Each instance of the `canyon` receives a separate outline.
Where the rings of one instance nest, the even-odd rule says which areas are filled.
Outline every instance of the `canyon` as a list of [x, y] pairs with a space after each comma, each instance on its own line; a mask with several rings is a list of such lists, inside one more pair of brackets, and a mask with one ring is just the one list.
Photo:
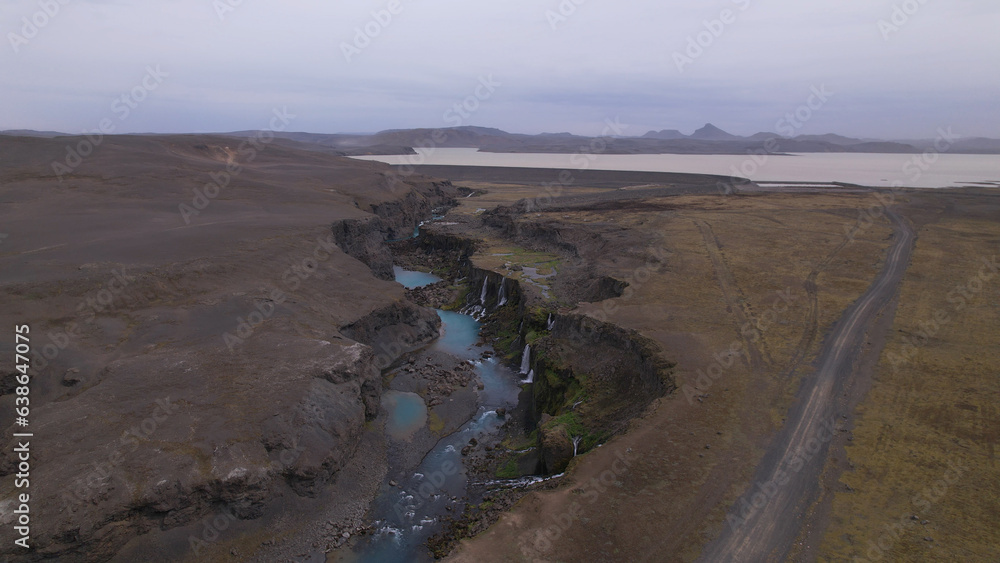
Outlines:
[[[931, 367], [929, 346], [901, 355], [904, 339], [975, 258], [995, 250], [997, 196], [989, 186], [937, 191], [800, 184], [771, 187], [741, 178], [691, 174], [573, 170], [573, 182], [559, 184], [560, 170], [399, 166], [351, 159], [286, 140], [269, 143], [248, 163], [231, 150], [241, 139], [222, 135], [113, 136], [61, 181], [50, 169], [72, 139], [0, 136], [3, 190], [0, 212], [0, 317], [5, 325], [30, 324], [32, 333], [32, 551], [1, 550], [12, 561], [163, 561], [550, 560], [697, 560], [741, 513], [741, 499], [753, 497], [757, 469], [775, 461], [786, 419], [795, 420], [841, 317], [879, 284], [879, 306], [846, 348], [856, 369], [822, 375], [839, 383], [830, 438], [793, 495], [808, 510], [762, 548], [776, 556], [814, 558], [821, 553], [859, 554], [865, 535], [844, 516], [876, 491], [857, 477], [912, 463], [903, 453], [872, 457], [881, 412], [868, 401], [906, 383], [890, 367], [903, 361], [952, 373], [963, 360], [950, 354]], [[964, 483], [987, 483], [991, 423], [965, 430], [964, 413], [996, 414], [983, 403], [995, 395], [996, 347], [985, 342], [961, 386], [899, 416], [913, 424], [949, 419], [935, 447], [965, 465]], [[12, 523], [16, 458], [8, 431], [0, 464], [0, 522]], [[898, 433], [890, 437], [916, 455], [923, 475], [936, 472], [935, 454]], [[3, 369], [0, 411], [12, 421], [16, 373]], [[995, 318], [973, 305], [978, 292], [966, 298], [978, 334], [995, 334]], [[951, 513], [970, 493], [957, 485], [938, 507]], [[930, 547], [913, 532], [893, 548], [909, 554]], [[898, 506], [888, 502], [861, 511], [873, 525]], [[967, 338], [957, 323], [940, 330], [942, 340]], [[392, 546], [403, 524], [415, 540]], [[893, 285], [880, 285], [879, 271], [892, 266]], [[217, 174], [236, 165], [242, 170], [221, 184]], [[935, 549], [961, 553], [942, 540]]]

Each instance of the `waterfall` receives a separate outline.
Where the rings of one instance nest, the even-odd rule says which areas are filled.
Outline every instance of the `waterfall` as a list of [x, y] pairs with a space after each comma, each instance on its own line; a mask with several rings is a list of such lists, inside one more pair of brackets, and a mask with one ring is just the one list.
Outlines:
[[582, 436], [576, 436], [572, 438], [572, 441], [574, 449], [573, 456], [576, 457], [578, 452], [578, 446], [582, 439]]
[[505, 292], [505, 287], [506, 277], [503, 277], [498, 291], [498, 303], [497, 307], [501, 307], [507, 303], [507, 298]]
[[474, 298], [474, 294], [469, 295], [466, 306], [461, 309], [459, 313], [471, 316], [479, 322], [488, 312], [486, 305], [486, 296], [488, 288], [488, 276], [484, 278], [483, 285], [481, 289], [478, 303]]
[[533, 383], [535, 375], [534, 369], [530, 369], [525, 379], [520, 382], [523, 384], [529, 384]]
[[468, 315], [472, 317], [478, 321], [482, 319], [486, 312], [486, 310], [481, 306], [477, 304], [475, 305], [467, 306], [460, 311], [461, 314]]
[[521, 362], [520, 373], [522, 375], [528, 374], [530, 370], [530, 362], [531, 358], [530, 355], [531, 351], [530, 346], [527, 343], [522, 354], [522, 358]]
[[553, 319], [553, 315], [550, 313], [548, 317], [547, 324], [547, 329], [548, 331], [552, 331], [554, 329], [555, 325], [555, 320]]

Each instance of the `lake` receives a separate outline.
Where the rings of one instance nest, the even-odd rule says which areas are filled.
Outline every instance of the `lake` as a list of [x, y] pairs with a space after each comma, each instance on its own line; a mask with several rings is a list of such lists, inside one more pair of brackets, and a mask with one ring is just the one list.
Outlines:
[[790, 155], [693, 155], [659, 154], [653, 155], [496, 153], [480, 152], [474, 148], [419, 149], [417, 155], [361, 156], [355, 158], [399, 165], [412, 164], [545, 168], [573, 170], [591, 169], [604, 170], [691, 173], [746, 177], [759, 182], [838, 182], [879, 187], [892, 187], [894, 182], [907, 187], [930, 188], [952, 187], [991, 183], [1000, 188], [1000, 155], [933, 154], [929, 155], [897, 154], [814, 153]]
[[395, 281], [407, 288], [412, 289], [421, 287], [441, 281], [441, 278], [429, 273], [414, 271], [409, 271], [397, 266], [394, 266]]

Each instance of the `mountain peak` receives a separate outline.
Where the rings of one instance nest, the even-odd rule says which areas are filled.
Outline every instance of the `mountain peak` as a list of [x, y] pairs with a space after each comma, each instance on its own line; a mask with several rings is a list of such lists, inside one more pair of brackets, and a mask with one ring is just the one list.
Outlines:
[[658, 132], [654, 130], [650, 131], [643, 136], [645, 138], [668, 140], [684, 139], [688, 137], [676, 129], [671, 129], [669, 130], [665, 129]]
[[724, 131], [710, 123], [707, 123], [706, 125], [694, 132], [691, 136], [691, 138], [701, 140], [720, 141], [737, 140], [741, 140], [742, 138]]

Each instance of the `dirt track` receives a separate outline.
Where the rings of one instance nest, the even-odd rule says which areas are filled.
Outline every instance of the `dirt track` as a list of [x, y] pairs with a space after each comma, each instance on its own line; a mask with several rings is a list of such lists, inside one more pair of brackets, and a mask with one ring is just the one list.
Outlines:
[[835, 412], [834, 401], [852, 378], [856, 377], [854, 367], [870, 327], [895, 294], [909, 263], [915, 240], [915, 233], [908, 223], [894, 212], [888, 212], [895, 226], [895, 240], [887, 255], [880, 274], [862, 297], [848, 308], [825, 341], [817, 362], [818, 370], [805, 379], [783, 427], [759, 465], [752, 485], [730, 511], [722, 534], [707, 546], [700, 561], [777, 561], [784, 560], [798, 535], [808, 511], [818, 496], [820, 479], [840, 413]]

